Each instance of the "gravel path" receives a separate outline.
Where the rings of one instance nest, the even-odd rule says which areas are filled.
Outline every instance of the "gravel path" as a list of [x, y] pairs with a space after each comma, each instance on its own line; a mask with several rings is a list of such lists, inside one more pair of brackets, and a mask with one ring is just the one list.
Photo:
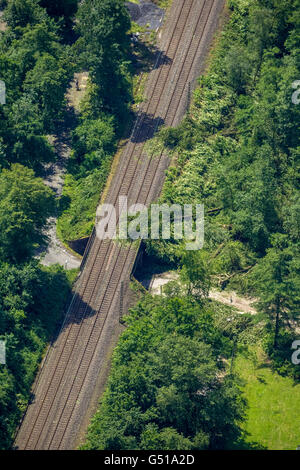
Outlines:
[[48, 266], [55, 264], [61, 265], [66, 269], [71, 269], [78, 268], [81, 263], [81, 259], [70, 252], [60, 241], [57, 237], [56, 232], [56, 224], [57, 220], [52, 217], [49, 221], [49, 227], [47, 231], [47, 234], [49, 238], [49, 243], [47, 247], [46, 252], [40, 253], [41, 259], [41, 264]]
[[2, 17], [4, 12], [1, 9], [0, 11], [0, 31], [5, 31], [7, 27], [7, 24], [3, 21], [1, 17]]
[[[58, 134], [51, 139], [58, 157], [56, 162], [46, 165], [45, 170], [46, 174], [44, 180], [45, 184], [52, 188], [57, 197], [61, 196], [63, 187], [65, 168], [67, 159], [70, 153], [70, 128], [72, 117], [74, 112], [73, 103], [76, 108], [76, 99], [71, 95], [75, 87], [73, 83], [68, 94], [70, 108], [68, 109], [66, 121], [59, 130]], [[78, 268], [81, 262], [80, 258], [74, 255], [61, 243], [56, 234], [56, 225], [57, 219], [53, 217], [49, 219], [49, 227], [46, 233], [49, 239], [48, 247], [40, 247], [36, 252], [35, 256], [41, 259], [41, 264], [48, 266], [55, 264], [59, 264], [68, 269]], [[0, 31], [5, 31], [6, 27], [6, 23], [2, 21], [3, 11], [0, 9]], [[84, 89], [86, 84], [85, 77], [82, 77], [82, 87], [81, 94]], [[80, 91], [76, 94], [80, 96]], [[72, 98], [74, 99], [75, 103], [72, 102]], [[78, 98], [75, 93], [75, 97]]]
[[127, 9], [128, 8], [131, 19], [141, 26], [145, 27], [148, 26], [152, 30], [157, 30], [161, 25], [161, 23], [164, 17], [164, 10], [160, 8], [156, 5], [151, 2], [143, 0], [140, 0], [139, 3], [126, 2]]
[[241, 297], [237, 295], [234, 291], [229, 292], [225, 291], [221, 292], [220, 291], [212, 290], [209, 295], [210, 299], [216, 300], [224, 304], [229, 306], [234, 307], [241, 313], [249, 313], [253, 315], [257, 313], [256, 309], [251, 306], [258, 299], [251, 298]]
[[[234, 307], [241, 313], [246, 313], [255, 314], [258, 312], [251, 305], [258, 299], [251, 298], [241, 297], [237, 295], [234, 291], [230, 292], [224, 291], [211, 290], [209, 294], [209, 298], [216, 300], [224, 304], [229, 306]], [[178, 280], [178, 276], [176, 272], [167, 272], [162, 274], [154, 276], [151, 281], [149, 291], [154, 295], [161, 295], [162, 291], [162, 287], [169, 282], [174, 280]]]
[[[66, 164], [70, 154], [71, 150], [70, 134], [74, 126], [75, 118], [75, 114], [78, 107], [79, 103], [85, 92], [87, 80], [87, 73], [75, 74], [74, 80], [71, 85], [67, 95], [68, 105], [65, 119], [61, 124], [57, 131], [56, 135], [50, 138], [55, 150], [57, 157], [56, 162], [45, 165], [45, 174], [44, 183], [48, 186], [55, 192], [56, 197], [60, 197], [62, 193], [64, 181], [64, 175], [66, 171]], [[56, 235], [56, 228], [57, 218], [53, 217], [49, 219], [49, 227], [46, 233], [49, 239], [48, 247], [42, 247], [36, 252], [36, 256], [41, 258], [41, 264], [48, 266], [55, 264], [60, 264], [66, 269], [78, 268], [81, 263], [81, 257], [75, 255], [63, 245]], [[79, 90], [76, 89], [75, 81], [77, 78], [79, 85]]]

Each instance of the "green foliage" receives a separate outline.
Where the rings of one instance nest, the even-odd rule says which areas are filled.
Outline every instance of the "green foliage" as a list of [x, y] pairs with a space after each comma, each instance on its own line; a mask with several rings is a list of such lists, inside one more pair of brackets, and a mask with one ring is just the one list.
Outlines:
[[[191, 196], [195, 201], [204, 202], [208, 210], [219, 206], [222, 210], [212, 217], [214, 225], [230, 229], [230, 238], [246, 243], [256, 254], [263, 255], [270, 244], [270, 238], [273, 233], [282, 231], [284, 223], [283, 201], [288, 210], [290, 199], [298, 183], [297, 179], [299, 135], [298, 131], [299, 107], [293, 105], [291, 85], [299, 71], [293, 51], [286, 48], [289, 37], [295, 33], [290, 24], [290, 19], [295, 9], [293, 0], [283, 9], [278, 2], [267, 2], [267, 6], [248, 2], [236, 1], [231, 3], [232, 15], [215, 52], [209, 73], [201, 79], [201, 86], [196, 90], [192, 107], [188, 118], [179, 128], [163, 130], [160, 135], [165, 144], [179, 153], [175, 168], [170, 168], [164, 189], [163, 199], [169, 202], [190, 202]], [[188, 142], [183, 139], [184, 135], [189, 135]], [[206, 244], [211, 241], [208, 234]], [[228, 50], [228, 41], [232, 45]]]
[[0, 255], [1, 259], [16, 262], [24, 261], [32, 256], [34, 248], [37, 243], [41, 243], [44, 239], [43, 228], [45, 227], [47, 219], [53, 212], [54, 208], [54, 197], [50, 188], [46, 187], [41, 179], [35, 177], [33, 171], [18, 164], [11, 166], [11, 170], [3, 170], [0, 175]]
[[88, 174], [87, 176], [77, 179], [68, 175], [65, 180], [63, 196], [60, 201], [61, 209], [64, 211], [58, 220], [58, 232], [62, 239], [67, 241], [72, 240], [89, 235], [94, 225], [96, 209], [99, 201], [99, 194], [103, 191], [109, 172], [111, 160], [108, 157], [101, 162], [101, 166]]
[[209, 312], [198, 303], [187, 298], [174, 296], [157, 299], [146, 296], [132, 311], [127, 320], [129, 326], [123, 334], [115, 352], [113, 364], [107, 389], [102, 399], [101, 405], [91, 424], [85, 449], [166, 449], [164, 450], [223, 448], [228, 440], [239, 437], [239, 424], [243, 418], [244, 404], [233, 376], [223, 377], [221, 363], [218, 359], [223, 341], [221, 332], [217, 329]]
[[83, 120], [81, 124], [75, 129], [73, 137], [73, 146], [74, 152], [70, 162], [70, 167], [77, 176], [86, 176], [91, 171], [100, 167], [107, 156], [111, 156], [114, 152], [116, 148], [116, 142], [113, 118], [104, 116], [102, 118], [93, 120]]
[[38, 4], [38, 0], [10, 0], [5, 10], [5, 14], [4, 18], [8, 25], [14, 29], [20, 27], [24, 27], [28, 25], [33, 25], [42, 22], [46, 18], [46, 14], [44, 10]]
[[33, 97], [33, 103], [37, 105], [43, 118], [43, 126], [46, 131], [50, 131], [53, 127], [51, 124], [60, 113], [64, 99], [65, 92], [70, 76], [69, 71], [64, 69], [53, 56], [45, 53], [37, 60], [33, 69], [27, 74], [24, 86], [25, 91], [28, 91]]
[[17, 424], [25, 410], [30, 396], [30, 390], [39, 364], [47, 344], [52, 337], [60, 321], [67, 297], [70, 292], [70, 284], [63, 269], [57, 265], [50, 268], [40, 268], [35, 260], [27, 264], [16, 266], [0, 263], [0, 339], [6, 341], [6, 364], [0, 366], [0, 449], [7, 449], [11, 446]]
[[235, 47], [237, 46], [231, 48], [226, 56], [225, 60], [226, 71], [228, 78], [228, 80], [231, 85], [236, 93], [238, 94], [245, 93], [251, 70], [251, 64], [250, 57], [247, 55], [248, 53], [247, 49], [242, 47]]
[[128, 112], [128, 104], [131, 98], [131, 88], [128, 69], [129, 37], [126, 33], [130, 30], [130, 19], [123, 0], [86, 0], [79, 8], [77, 16], [80, 35], [77, 46], [84, 65], [89, 70], [94, 86], [91, 101], [93, 109], [92, 114], [97, 116], [102, 112], [112, 114], [117, 117], [117, 124], [122, 126]]
[[48, 217], [54, 213], [55, 207], [54, 194], [32, 170], [42, 175], [44, 162], [54, 161], [54, 152], [45, 135], [55, 130], [55, 123], [62, 115], [62, 109], [65, 104], [65, 93], [74, 68], [69, 46], [65, 46], [61, 32], [61, 24], [50, 18], [37, 0], [12, 0], [7, 3], [4, 16], [8, 26], [0, 35], [0, 79], [6, 83], [6, 104], [0, 107], [0, 304], [0, 339], [6, 341], [6, 365], [0, 365], [0, 449], [8, 449], [12, 444], [15, 431], [30, 398], [30, 390], [47, 344], [54, 334], [60, 321], [74, 276], [73, 272], [66, 274], [61, 267], [43, 268], [32, 258], [37, 245], [45, 241], [45, 231]]
[[61, 238], [65, 241], [89, 235], [94, 224], [95, 211], [109, 173], [112, 159], [117, 147], [117, 140], [128, 125], [130, 120], [129, 105], [131, 98], [131, 81], [129, 65], [129, 37], [130, 21], [123, 0], [88, 0], [80, 4], [77, 14], [77, 29], [80, 36], [73, 47], [73, 53], [77, 55], [80, 66], [89, 70], [89, 81], [86, 95], [81, 104], [81, 113], [78, 126], [73, 133], [72, 145], [73, 151], [69, 162], [63, 195], [60, 204], [62, 213], [58, 223], [58, 232]]
[[69, 173], [66, 177], [63, 191], [63, 195], [60, 201], [60, 208], [62, 213], [58, 222], [58, 232], [62, 239], [67, 241], [89, 235], [93, 227], [96, 208], [98, 204], [100, 195], [104, 188], [110, 169], [111, 159], [116, 147], [116, 136], [114, 128], [113, 117], [103, 116], [101, 118], [93, 120], [83, 118], [73, 134], [73, 151], [68, 164]]
[[[268, 325], [273, 324], [273, 346], [287, 325], [287, 321], [292, 318], [296, 321], [296, 314], [299, 309], [299, 284], [300, 280], [299, 263], [299, 119], [300, 107], [292, 103], [292, 83], [300, 76], [299, 47], [299, 0], [291, 0], [284, 3], [276, 0], [259, 1], [231, 0], [229, 4], [231, 16], [215, 48], [208, 73], [201, 78], [188, 116], [178, 128], [161, 130], [159, 138], [173, 152], [175, 165], [168, 170], [161, 202], [182, 204], [189, 203], [204, 203], [206, 212], [204, 249], [210, 256], [210, 270], [214, 276], [213, 281], [223, 288], [227, 286], [260, 298], [259, 308], [264, 315]], [[172, 240], [164, 243], [151, 242], [148, 251], [173, 264], [180, 249], [179, 244]]]
[[276, 350], [278, 346], [278, 336], [282, 318], [297, 321], [300, 303], [300, 262], [299, 249], [298, 245], [289, 243], [287, 235], [277, 234], [272, 236], [272, 247], [267, 250], [267, 254], [256, 266], [251, 275], [257, 291], [260, 295], [259, 308], [269, 316], [269, 320], [275, 320], [274, 349]]
[[55, 123], [62, 115], [62, 109], [65, 103], [64, 96], [70, 79], [74, 70], [74, 64], [70, 56], [70, 49], [60, 43], [59, 27], [35, 1], [29, 0], [22, 2], [12, 0], [5, 11], [10, 27], [0, 35], [0, 75], [6, 86], [6, 105], [0, 107], [0, 137], [3, 147], [3, 153], [0, 164], [1, 167], [7, 167], [12, 163], [21, 163], [41, 173], [43, 163], [54, 159], [54, 153], [44, 136], [55, 129]]
[[184, 286], [186, 286], [186, 296], [194, 298], [199, 301], [203, 300], [208, 297], [211, 286], [211, 281], [209, 269], [210, 269], [208, 260], [207, 255], [204, 251], [185, 251], [182, 256], [182, 262], [183, 266], [180, 272], [180, 278]]
[[280, 330], [276, 339], [276, 349], [274, 349], [274, 334], [269, 334], [266, 341], [265, 348], [269, 356], [272, 360], [271, 366], [273, 370], [283, 377], [288, 376], [292, 377], [296, 383], [300, 384], [300, 365], [296, 365], [291, 362], [291, 355], [292, 351], [291, 346], [295, 340], [297, 340], [299, 336], [291, 328], [291, 331], [285, 330]]

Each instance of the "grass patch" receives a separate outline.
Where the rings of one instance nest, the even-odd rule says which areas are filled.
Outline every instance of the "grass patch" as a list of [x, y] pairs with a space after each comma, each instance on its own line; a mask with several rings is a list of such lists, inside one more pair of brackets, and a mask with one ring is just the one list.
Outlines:
[[173, 1], [174, 0], [153, 0], [153, 2], [161, 8], [166, 9], [171, 6], [171, 5]]
[[282, 377], [271, 370], [270, 364], [263, 351], [260, 347], [253, 347], [250, 351], [250, 355], [242, 354], [238, 354], [235, 365], [235, 370], [242, 378], [245, 382], [244, 391], [249, 407], [247, 413], [247, 418], [243, 426], [245, 433], [245, 438], [243, 443], [237, 448], [249, 448], [253, 447], [253, 442], [257, 443], [259, 447], [271, 450], [295, 450], [300, 443], [299, 420], [300, 398], [300, 385], [296, 385], [290, 377]]
[[71, 175], [67, 175], [65, 179], [65, 184], [63, 192], [63, 201], [67, 201], [69, 206], [58, 219], [57, 228], [57, 232], [60, 239], [66, 242], [86, 236], [90, 234], [93, 228], [97, 206], [107, 178], [108, 176], [111, 163], [108, 158], [106, 164], [101, 168], [97, 169], [84, 178], [79, 180], [74, 179]]

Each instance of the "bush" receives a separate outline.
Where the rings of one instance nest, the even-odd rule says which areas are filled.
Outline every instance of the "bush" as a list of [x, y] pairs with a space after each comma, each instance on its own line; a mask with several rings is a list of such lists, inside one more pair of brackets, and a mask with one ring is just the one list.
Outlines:
[[[56, 265], [49, 268], [40, 268], [36, 260], [21, 266], [14, 266], [6, 264], [0, 264], [0, 339], [6, 341], [6, 365], [0, 368], [0, 449], [7, 449], [11, 446], [17, 424], [25, 410], [30, 396], [31, 387], [47, 344], [53, 336], [61, 320], [64, 309], [70, 290], [70, 282], [62, 267]], [[73, 281], [74, 273], [72, 272], [67, 274]]]
[[273, 335], [269, 335], [265, 344], [266, 351], [268, 355], [272, 361], [272, 368], [278, 373], [283, 376], [289, 376], [293, 378], [296, 382], [300, 383], [300, 365], [294, 365], [291, 360], [291, 358], [293, 351], [291, 348], [293, 341], [299, 339], [295, 332], [290, 332], [286, 330], [281, 330], [278, 336], [277, 343], [277, 347], [278, 348], [274, 349], [274, 339]]

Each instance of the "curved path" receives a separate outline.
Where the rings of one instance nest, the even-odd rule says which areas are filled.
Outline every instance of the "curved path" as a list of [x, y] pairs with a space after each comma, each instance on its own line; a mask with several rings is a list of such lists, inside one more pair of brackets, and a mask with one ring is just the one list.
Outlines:
[[[82, 271], [75, 288], [75, 293], [59, 334], [49, 350], [33, 390], [33, 399], [27, 411], [16, 438], [15, 444], [18, 449], [74, 449], [83, 437], [105, 383], [112, 351], [122, 329], [119, 322], [121, 300], [124, 295], [123, 288], [133, 269], [138, 249], [135, 244], [121, 245], [109, 240], [101, 241], [96, 237], [94, 229], [83, 260]], [[140, 109], [132, 135], [122, 154], [104, 202], [116, 204], [120, 195], [127, 196], [129, 205], [138, 202], [149, 205], [160, 193], [169, 160], [164, 154], [149, 158], [144, 149], [145, 144], [154, 134], [158, 125], [176, 126], [184, 116], [189, 100], [189, 89], [194, 85], [196, 78], [204, 69], [206, 57], [224, 5], [225, 0], [174, 0], [167, 16], [161, 36], [156, 64], [148, 79], [145, 103]]]

